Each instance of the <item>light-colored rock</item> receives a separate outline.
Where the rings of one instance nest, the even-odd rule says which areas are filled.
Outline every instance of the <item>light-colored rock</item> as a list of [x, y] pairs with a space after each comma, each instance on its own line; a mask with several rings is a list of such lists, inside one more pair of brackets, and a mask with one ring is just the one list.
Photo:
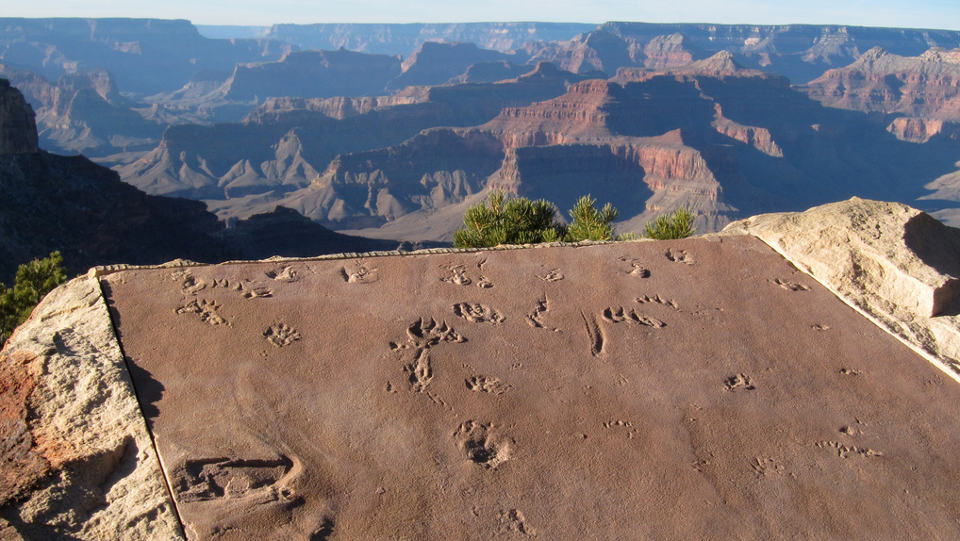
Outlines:
[[[158, 459], [131, 382], [97, 279], [85, 276], [73, 280], [50, 293], [34, 311], [30, 319], [15, 331], [0, 355], [0, 379], [5, 392], [12, 387], [21, 390], [13, 402], [4, 398], [4, 422], [0, 427], [0, 440], [8, 441], [12, 434], [20, 444], [12, 457], [4, 446], [4, 478], [18, 479], [19, 471], [27, 465], [29, 476], [0, 489], [0, 539], [182, 539], [181, 527], [160, 471]], [[19, 418], [13, 425], [6, 422], [11, 414]]]
[[731, 223], [723, 230], [723, 234], [749, 234], [760, 238], [844, 299], [873, 318], [895, 335], [927, 352], [956, 373], [960, 373], [960, 231], [944, 225], [924, 213], [903, 204], [872, 201], [854, 197], [850, 200], [812, 208], [804, 212], [764, 214]]

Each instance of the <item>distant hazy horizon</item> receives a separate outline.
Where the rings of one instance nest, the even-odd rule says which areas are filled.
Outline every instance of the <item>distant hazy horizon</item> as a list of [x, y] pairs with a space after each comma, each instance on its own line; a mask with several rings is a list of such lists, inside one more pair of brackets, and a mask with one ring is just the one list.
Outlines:
[[664, 2], [651, 2], [639, 0], [599, 0], [589, 3], [570, 0], [489, 0], [482, 2], [461, 2], [446, 0], [421, 0], [402, 2], [391, 0], [332, 0], [328, 1], [284, 0], [261, 1], [247, 0], [170, 0], [162, 3], [137, 0], [36, 0], [5, 6], [3, 16], [39, 18], [52, 17], [117, 17], [186, 19], [198, 25], [268, 26], [285, 23], [301, 24], [322, 23], [437, 23], [521, 21], [582, 23], [598, 24], [608, 21], [634, 21], [658, 23], [775, 24], [825, 24], [960, 30], [960, 6], [956, 0], [819, 0], [785, 3], [766, 0], [672, 0]]

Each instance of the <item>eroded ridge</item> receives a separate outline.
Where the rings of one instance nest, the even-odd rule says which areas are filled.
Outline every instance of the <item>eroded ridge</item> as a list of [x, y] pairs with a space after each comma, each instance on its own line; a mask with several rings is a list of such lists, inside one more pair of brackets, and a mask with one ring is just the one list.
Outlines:
[[777, 278], [771, 281], [777, 285], [784, 289], [791, 291], [807, 291], [811, 288], [804, 284], [787, 280]]
[[469, 377], [465, 381], [466, 387], [472, 391], [501, 395], [508, 391], [511, 387], [502, 383], [498, 378], [477, 375]]
[[283, 347], [301, 339], [300, 333], [295, 329], [281, 322], [271, 326], [262, 333], [267, 341], [278, 347]]
[[475, 303], [462, 302], [454, 305], [453, 310], [454, 314], [461, 318], [474, 323], [479, 323], [488, 322], [497, 325], [501, 324], [505, 319], [498, 311], [486, 305]]
[[667, 259], [673, 262], [691, 265], [695, 263], [695, 261], [691, 255], [685, 250], [670, 248], [665, 254]]
[[665, 299], [658, 294], [654, 298], [647, 295], [643, 295], [634, 299], [636, 303], [641, 304], [653, 303], [670, 307], [676, 311], [680, 311], [678, 303], [671, 299]]
[[188, 460], [170, 473], [171, 485], [178, 501], [182, 503], [200, 502], [224, 498], [235, 499], [254, 497], [265, 502], [282, 499], [289, 501], [297, 498], [292, 489], [288, 488], [283, 481], [294, 468], [294, 462], [288, 458], [247, 460], [223, 457], [216, 458]]
[[486, 469], [495, 469], [511, 458], [512, 442], [508, 439], [496, 436], [493, 423], [483, 424], [471, 420], [467, 420], [459, 426], [453, 435], [457, 442], [458, 446], [465, 455], [468, 460]]
[[353, 263], [347, 266], [342, 267], [340, 273], [345, 282], [359, 284], [366, 284], [375, 282], [379, 280], [379, 272], [378, 268], [373, 268], [369, 267], [361, 260]]
[[185, 314], [190, 313], [197, 314], [201, 321], [212, 326], [218, 326], [223, 325], [230, 326], [229, 322], [218, 313], [221, 306], [214, 301], [203, 299], [194, 299], [175, 309], [176, 314]]
[[626, 310], [622, 307], [607, 308], [602, 311], [602, 318], [606, 321], [612, 323], [628, 322], [650, 327], [655, 328], [663, 328], [667, 324], [658, 319], [641, 314], [639, 314], [633, 309]]

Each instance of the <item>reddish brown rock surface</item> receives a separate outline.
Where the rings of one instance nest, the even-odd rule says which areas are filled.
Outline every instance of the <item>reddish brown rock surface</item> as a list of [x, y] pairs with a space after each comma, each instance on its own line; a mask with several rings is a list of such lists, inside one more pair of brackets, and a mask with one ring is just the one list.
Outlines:
[[544, 539], [623, 538], [950, 538], [960, 535], [958, 500], [960, 386], [750, 236], [677, 241], [189, 267], [123, 270], [101, 277], [137, 389], [188, 536], [198, 539], [330, 538], [488, 539], [532, 536]]

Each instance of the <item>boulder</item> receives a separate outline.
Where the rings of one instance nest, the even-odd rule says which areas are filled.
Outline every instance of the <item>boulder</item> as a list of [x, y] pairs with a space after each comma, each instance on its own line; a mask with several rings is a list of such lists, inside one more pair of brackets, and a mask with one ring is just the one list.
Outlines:
[[0, 539], [116, 539], [121, 531], [124, 539], [183, 539], [180, 526], [160, 470], [160, 465], [129, 376], [98, 281], [86, 276], [74, 279], [49, 294], [34, 311], [30, 319], [16, 330], [0, 354], [0, 459], [4, 465], [0, 477]]
[[855, 197], [850, 200], [818, 206], [803, 212], [763, 214], [731, 223], [723, 229], [722, 234], [751, 234], [761, 239], [850, 303], [876, 319], [892, 333], [932, 355], [955, 371], [960, 371], [960, 230], [944, 225], [923, 212], [900, 203], [871, 201]]

